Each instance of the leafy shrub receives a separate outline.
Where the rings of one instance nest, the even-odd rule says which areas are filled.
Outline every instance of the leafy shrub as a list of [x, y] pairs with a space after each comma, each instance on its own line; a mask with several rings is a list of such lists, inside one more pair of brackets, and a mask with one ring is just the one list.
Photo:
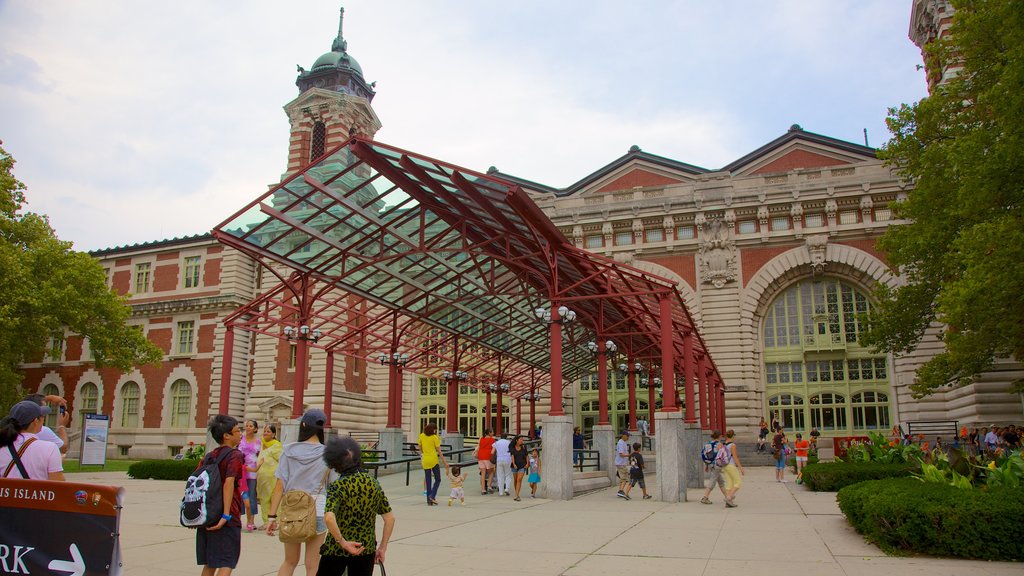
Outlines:
[[919, 466], [915, 463], [905, 463], [889, 464], [873, 462], [840, 462], [808, 464], [803, 470], [802, 483], [813, 491], [835, 491], [850, 485], [865, 481], [909, 476], [913, 472], [919, 470]]
[[921, 447], [913, 444], [903, 445], [900, 441], [887, 439], [884, 434], [872, 432], [868, 434], [870, 440], [865, 442], [854, 442], [848, 447], [846, 456], [842, 460], [848, 462], [876, 462], [890, 464], [914, 462], [919, 461], [924, 453]]
[[962, 490], [947, 484], [921, 481], [914, 478], [894, 478], [859, 483], [841, 489], [837, 495], [839, 507], [856, 530], [888, 553], [897, 554], [918, 553], [937, 556], [950, 556], [991, 560], [1024, 560], [1024, 489], [999, 487], [988, 490]]
[[128, 469], [128, 474], [130, 478], [141, 479], [176, 480], [185, 481], [198, 465], [198, 460], [145, 460], [134, 463]]

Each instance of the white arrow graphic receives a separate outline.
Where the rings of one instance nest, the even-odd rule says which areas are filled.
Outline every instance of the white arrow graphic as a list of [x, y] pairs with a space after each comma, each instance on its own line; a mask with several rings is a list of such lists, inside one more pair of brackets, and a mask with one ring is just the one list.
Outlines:
[[69, 548], [72, 557], [72, 561], [51, 560], [48, 566], [48, 569], [68, 573], [72, 576], [83, 576], [86, 568], [84, 561], [76, 544], [71, 544]]

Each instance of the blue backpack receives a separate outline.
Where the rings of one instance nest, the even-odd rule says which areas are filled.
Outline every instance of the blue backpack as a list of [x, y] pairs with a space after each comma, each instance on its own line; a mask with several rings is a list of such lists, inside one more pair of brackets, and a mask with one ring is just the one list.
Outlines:
[[717, 448], [718, 440], [712, 440], [704, 445], [701, 451], [701, 458], [704, 464], [708, 466], [714, 465], [717, 452], [716, 446]]

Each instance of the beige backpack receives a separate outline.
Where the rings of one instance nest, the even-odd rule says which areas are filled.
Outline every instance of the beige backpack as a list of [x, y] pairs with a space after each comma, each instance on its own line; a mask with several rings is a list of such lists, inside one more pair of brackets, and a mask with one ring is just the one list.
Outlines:
[[[284, 543], [298, 543], [305, 542], [316, 536], [316, 505], [314, 496], [302, 490], [295, 489], [286, 491], [278, 511], [279, 540]], [[325, 472], [316, 494], [317, 496], [322, 492], [330, 471], [328, 468]]]

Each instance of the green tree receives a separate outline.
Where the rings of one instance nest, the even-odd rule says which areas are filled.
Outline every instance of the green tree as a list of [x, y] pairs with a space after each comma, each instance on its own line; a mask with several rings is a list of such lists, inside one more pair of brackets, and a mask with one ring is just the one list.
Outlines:
[[[887, 122], [893, 137], [881, 150], [881, 156], [914, 186], [906, 201], [896, 205], [897, 216], [911, 220], [908, 225], [889, 228], [879, 245], [909, 281], [903, 287], [879, 290], [880, 306], [868, 317], [871, 328], [864, 343], [885, 351], [903, 353], [913, 350], [932, 321], [944, 324], [945, 351], [920, 367], [911, 391], [920, 398], [944, 387], [965, 385], [1003, 356], [1024, 361], [1024, 168], [1024, 2], [1012, 0], [954, 0], [955, 13], [950, 34], [925, 48], [930, 72], [941, 74], [943, 62], [962, 66], [956, 76], [936, 85], [930, 95], [916, 104], [891, 109]], [[1019, 391], [1023, 381], [1013, 383]]]
[[25, 200], [25, 185], [13, 176], [14, 159], [0, 146], [0, 412], [6, 414], [11, 404], [21, 397], [19, 363], [41, 359], [54, 339], [62, 339], [66, 330], [87, 337], [98, 367], [108, 366], [127, 371], [135, 365], [160, 362], [162, 351], [146, 339], [142, 333], [126, 324], [131, 312], [126, 300], [107, 288], [104, 271], [96, 260], [85, 253], [73, 251], [71, 243], [58, 239], [44, 215], [21, 211]]

